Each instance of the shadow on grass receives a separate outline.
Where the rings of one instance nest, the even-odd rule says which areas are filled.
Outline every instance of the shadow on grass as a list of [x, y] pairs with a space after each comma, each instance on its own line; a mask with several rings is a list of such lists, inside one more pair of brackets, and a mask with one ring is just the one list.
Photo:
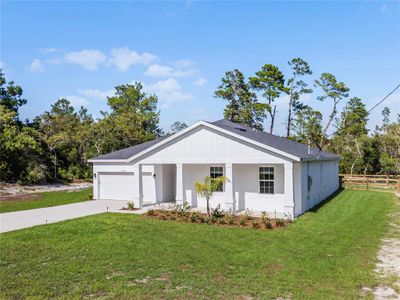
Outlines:
[[344, 191], [344, 188], [342, 187], [340, 188], [338, 188], [335, 192], [325, 199], [307, 211], [308, 212], [318, 212], [322, 207], [328, 203], [334, 198]]

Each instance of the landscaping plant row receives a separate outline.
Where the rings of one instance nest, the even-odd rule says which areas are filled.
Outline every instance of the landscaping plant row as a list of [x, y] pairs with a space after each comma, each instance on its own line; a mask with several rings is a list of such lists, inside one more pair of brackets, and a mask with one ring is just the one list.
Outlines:
[[250, 227], [258, 229], [268, 229], [279, 228], [287, 226], [292, 221], [282, 218], [270, 218], [266, 212], [262, 212], [261, 217], [255, 217], [251, 210], [246, 210], [242, 215], [236, 215], [229, 211], [222, 211], [219, 206], [211, 211], [210, 215], [205, 214], [197, 211], [191, 211], [189, 205], [183, 204], [185, 205], [174, 205], [167, 209], [151, 209], [147, 211], [146, 216], [162, 220], [167, 220], [191, 223], [202, 223], [212, 225], [234, 226], [239, 227]]

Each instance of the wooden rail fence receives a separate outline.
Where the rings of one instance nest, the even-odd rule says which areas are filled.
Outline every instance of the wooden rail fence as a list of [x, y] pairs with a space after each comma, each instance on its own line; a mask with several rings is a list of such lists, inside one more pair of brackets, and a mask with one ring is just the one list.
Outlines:
[[339, 174], [340, 182], [342, 187], [353, 189], [364, 190], [378, 190], [384, 192], [396, 192], [400, 193], [400, 176], [396, 175], [374, 175], [352, 174]]

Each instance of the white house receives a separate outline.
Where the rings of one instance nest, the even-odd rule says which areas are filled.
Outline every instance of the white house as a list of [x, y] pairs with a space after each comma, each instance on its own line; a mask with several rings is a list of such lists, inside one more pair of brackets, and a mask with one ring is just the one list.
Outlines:
[[194, 188], [195, 182], [203, 180], [205, 176], [217, 177], [223, 175], [229, 179], [210, 201], [212, 208], [220, 204], [222, 209], [237, 211], [248, 209], [255, 211], [265, 211], [283, 216], [296, 217], [314, 206], [339, 189], [338, 164], [339, 157], [334, 154], [321, 151], [293, 141], [225, 120], [220, 120], [212, 123], [201, 121], [169, 137], [158, 139], [93, 158], [89, 162], [93, 163], [93, 194], [95, 199], [134, 201], [136, 208], [151, 203], [175, 201], [180, 204], [186, 201], [193, 207], [206, 208], [206, 201], [197, 195]]

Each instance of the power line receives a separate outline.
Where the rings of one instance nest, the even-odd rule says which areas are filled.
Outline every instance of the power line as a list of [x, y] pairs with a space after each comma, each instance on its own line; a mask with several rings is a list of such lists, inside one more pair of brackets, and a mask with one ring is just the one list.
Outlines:
[[[370, 109], [366, 112], [369, 114], [369, 113], [383, 102], [391, 95], [400, 87], [400, 84], [399, 84], [389, 93], [381, 100], [377, 103]], [[339, 132], [337, 131], [334, 132], [328, 135], [325, 136], [328, 137], [329, 137]], [[347, 125], [353, 125], [351, 124], [355, 122], [353, 122]]]
[[393, 90], [380, 101], [376, 104], [369, 110], [368, 109], [368, 113], [369, 113], [375, 108], [378, 106], [384, 101], [392, 94], [400, 87], [400, 84], [398, 84]]

